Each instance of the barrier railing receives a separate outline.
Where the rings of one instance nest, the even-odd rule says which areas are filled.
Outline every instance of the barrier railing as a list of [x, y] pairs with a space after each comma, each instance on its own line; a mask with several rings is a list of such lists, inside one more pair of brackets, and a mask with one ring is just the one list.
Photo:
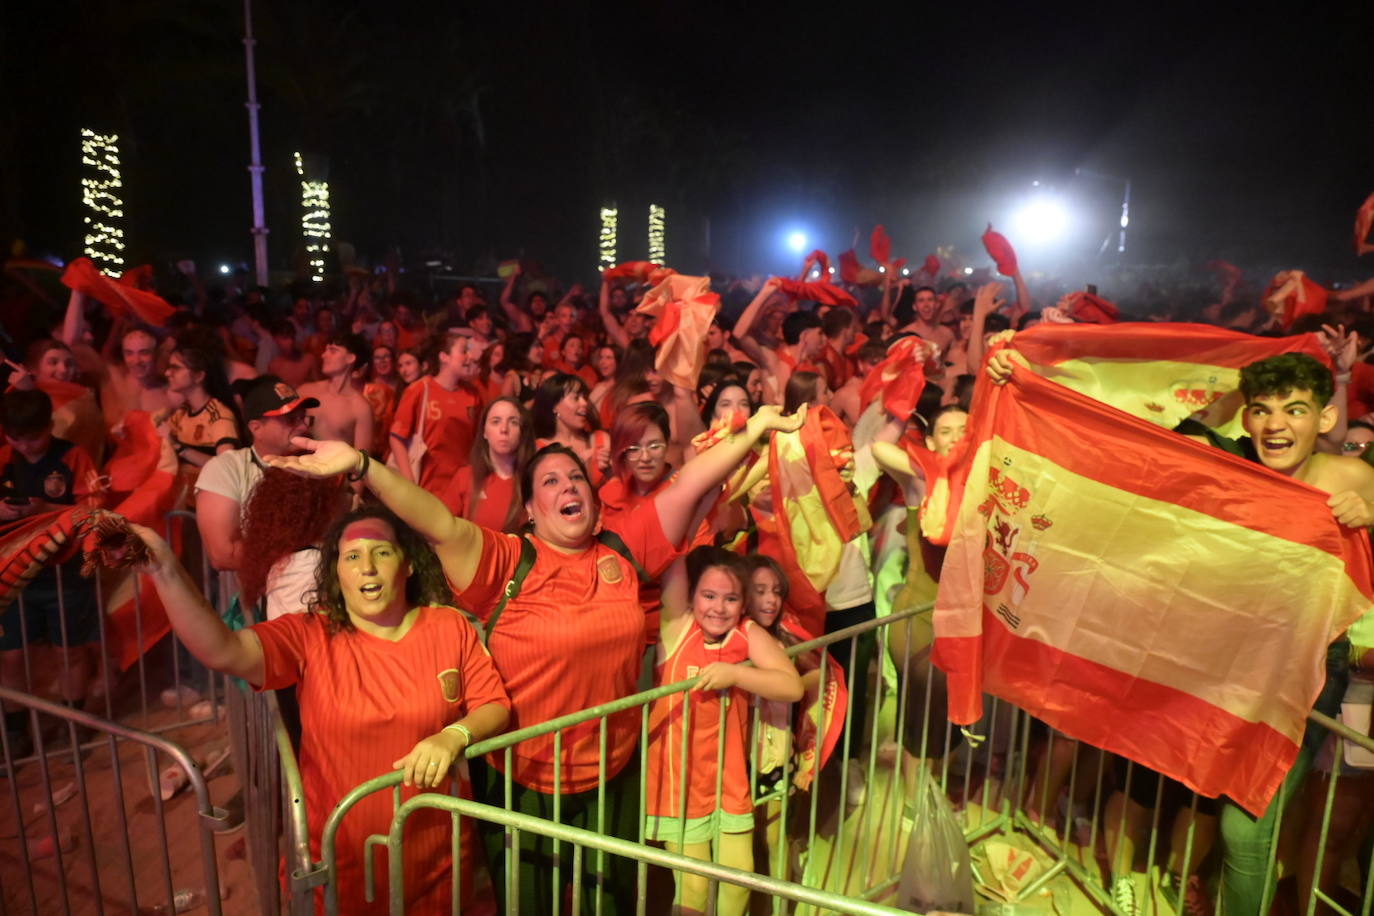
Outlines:
[[[26, 898], [29, 912], [74, 912], [126, 904], [128, 912], [140, 912], [140, 901], [152, 903], [157, 912], [179, 912], [189, 899], [202, 899], [211, 914], [220, 914], [221, 886], [212, 833], [225, 825], [225, 811], [212, 805], [203, 773], [189, 753], [174, 741], [0, 686], [0, 711], [26, 713], [38, 748], [29, 767], [11, 757], [8, 736], [0, 740], [10, 804], [3, 832], [17, 836], [16, 857], [23, 888], [15, 888], [15, 869], [6, 866], [0, 886], [0, 910], [19, 913]], [[184, 774], [195, 802], [189, 813], [184, 804], [170, 811], [158, 790], [158, 755], [166, 755]], [[127, 779], [121, 751], [133, 744], [141, 747], [151, 813], [143, 809], [140, 779]], [[191, 850], [168, 841], [190, 827], [199, 837], [199, 874]], [[65, 748], [49, 752], [46, 722], [65, 729]], [[83, 755], [82, 747], [105, 748], [110, 756], [108, 772]], [[27, 809], [23, 801], [36, 787], [43, 800]], [[78, 732], [83, 729], [104, 737], [82, 745]], [[68, 762], [72, 783], [55, 790], [55, 775], [67, 778]], [[194, 815], [194, 824], [186, 823], [186, 814]], [[148, 842], [147, 833], [155, 834], [157, 842]], [[39, 819], [26, 822], [28, 813]]]
[[[186, 652], [173, 633], [152, 651], [158, 667], [153, 667], [148, 654], [140, 652], [127, 672], [118, 672], [111, 648], [110, 619], [105, 581], [128, 573], [99, 574], [88, 580], [78, 575], [79, 557], [42, 573], [42, 590], [31, 585], [15, 597], [19, 645], [7, 648], [20, 678], [5, 685], [35, 696], [49, 693], [64, 697], [64, 705], [72, 706], [94, 694], [94, 711], [106, 720], [121, 722], [151, 733], [164, 733], [185, 727], [216, 722], [223, 716], [224, 695], [220, 677], [207, 670]], [[168, 513], [163, 532], [170, 541], [178, 528], [181, 542], [194, 557], [210, 604], [223, 613], [233, 592], [232, 576], [216, 575], [201, 546], [194, 513], [180, 510]], [[140, 646], [144, 645], [145, 601], [139, 576], [130, 576], [128, 597], [133, 607], [124, 619], [132, 621], [133, 639]], [[30, 619], [35, 612], [56, 619], [58, 637], [50, 643], [30, 633]], [[86, 665], [93, 669], [85, 679], [72, 673]], [[31, 762], [33, 753], [18, 753], [19, 762]], [[44, 660], [43, 652], [56, 655], [55, 660]]]
[[[359, 802], [377, 792], [392, 790], [392, 832], [366, 838], [366, 895], [370, 901], [380, 895], [371, 870], [374, 850], [385, 846], [393, 913], [405, 902], [397, 882], [404, 854], [398, 829], [417, 807], [439, 808], [452, 814], [455, 832], [462, 816], [505, 829], [503, 896], [510, 912], [578, 912], [583, 884], [605, 888], [611, 859], [634, 870], [636, 911], [644, 914], [650, 894], [666, 892], [657, 868], [707, 878], [711, 903], [720, 885], [771, 895], [773, 911], [864, 912], [858, 906], [891, 903], [902, 877], [905, 838], [912, 828], [908, 807], [917, 770], [925, 766], [952, 799], [974, 859], [974, 874], [983, 890], [995, 882], [986, 859], [989, 841], [1016, 842], [1037, 864], [1020, 884], [1004, 884], [989, 898], [1015, 905], [1052, 891], [1057, 906], [1064, 893], [1119, 916], [1217, 906], [1215, 879], [1220, 842], [1204, 835], [1195, 795], [1182, 807], [1194, 816], [1170, 846], [1165, 820], [1170, 812], [1162, 781], [1143, 814], [1122, 804], [1147, 771], [1056, 735], [1010, 704], [991, 698], [984, 720], [969, 730], [982, 738], [975, 748], [944, 719], [941, 674], [931, 666], [927, 645], [911, 652], [913, 624], [930, 606], [900, 612], [788, 648], [791, 657], [846, 642], [854, 659], [857, 640], [873, 633], [883, 661], [872, 674], [866, 716], [846, 715], [845, 734], [830, 762], [806, 791], [795, 786], [797, 748], [789, 743], [778, 783], [758, 789], [759, 708], [750, 724], [748, 767], [757, 817], [755, 832], [769, 837], [756, 873], [681, 855], [646, 843], [643, 805], [648, 787], [649, 720], [654, 702], [678, 694], [689, 711], [695, 679], [661, 687], [479, 742], [465, 752], [476, 767], [481, 756], [496, 760], [504, 807], [435, 793], [404, 799], [397, 771], [356, 786], [330, 813], [321, 835], [321, 859], [296, 873], [294, 887], [301, 896], [323, 886], [327, 912], [336, 912], [339, 824]], [[557, 794], [549, 818], [534, 818], [512, 808], [514, 753], [520, 743], [553, 735], [556, 786], [563, 784], [563, 735], [590, 722], [598, 729], [602, 763], [589, 830], [563, 824]], [[634, 837], [609, 835], [605, 764], [608, 717], [639, 712], [638, 827]], [[1333, 855], [1327, 847], [1346, 743], [1374, 752], [1372, 739], [1314, 712], [1310, 719], [1339, 738], [1323, 805], [1307, 809], [1316, 848], [1309, 872]], [[546, 903], [520, 898], [517, 881], [522, 834], [534, 834], [571, 848], [554, 847], [552, 892]], [[1372, 867], [1365, 866], [1362, 906], [1344, 907], [1325, 878], [1313, 879], [1299, 911], [1370, 915]], [[1283, 862], [1278, 852], [1281, 821], [1265, 841], [1265, 908], [1273, 896], [1272, 879]], [[870, 797], [858, 805], [845, 804], [853, 769]], [[465, 852], [454, 841], [454, 900], [458, 899], [456, 863]], [[859, 672], [844, 671], [851, 698]], [[1132, 896], [1124, 897], [1115, 876], [1132, 884]], [[600, 893], [591, 908], [601, 913], [607, 894]], [[1144, 850], [1143, 874], [1136, 850]]]

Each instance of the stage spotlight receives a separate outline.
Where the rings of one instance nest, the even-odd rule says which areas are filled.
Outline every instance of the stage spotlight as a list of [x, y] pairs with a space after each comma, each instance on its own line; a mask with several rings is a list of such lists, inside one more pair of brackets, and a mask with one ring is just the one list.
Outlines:
[[231, 269], [230, 265], [226, 264], [221, 264], [219, 267], [219, 272], [224, 275], [231, 274]]
[[805, 233], [800, 231], [794, 231], [788, 234], [786, 242], [789, 248], [793, 251], [800, 254], [804, 251], [807, 245], [807, 237]]
[[1012, 239], [1017, 243], [1033, 245], [1041, 245], [1051, 243], [1057, 240], [1063, 235], [1068, 223], [1068, 215], [1063, 205], [1054, 198], [1043, 195], [1036, 195], [1011, 216]]

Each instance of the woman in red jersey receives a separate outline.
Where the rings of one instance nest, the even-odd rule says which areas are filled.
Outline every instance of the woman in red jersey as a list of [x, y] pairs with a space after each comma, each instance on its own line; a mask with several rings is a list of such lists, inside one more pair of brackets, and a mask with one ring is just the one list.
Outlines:
[[672, 470], [666, 459], [670, 437], [670, 424], [666, 411], [655, 402], [633, 404], [620, 413], [611, 431], [612, 475], [599, 489], [602, 511], [602, 522], [605, 527], [616, 530], [622, 517], [643, 501], [651, 498], [669, 483]]
[[[435, 551], [390, 512], [372, 505], [345, 515], [326, 533], [311, 610], [231, 632], [209, 606], [165, 542], [149, 528], [131, 526], [151, 549], [148, 568], [177, 636], [206, 667], [241, 678], [260, 690], [297, 685], [302, 722], [300, 757], [313, 855], [318, 857], [324, 821], [342, 796], [361, 783], [393, 769], [403, 769], [403, 798], [442, 786], [467, 745], [503, 731], [509, 716], [509, 699], [472, 623], [446, 603], [451, 600]], [[407, 822], [404, 840], [408, 913], [450, 912], [450, 815], [422, 810]], [[369, 835], [388, 832], [392, 811], [390, 793], [374, 793], [354, 807], [342, 822], [338, 836], [337, 887], [343, 913], [386, 913], [385, 901], [363, 902], [363, 843]], [[465, 821], [461, 838], [462, 905], [471, 902], [477, 845]]]
[[515, 398], [501, 397], [489, 404], [483, 413], [478, 438], [474, 441], [468, 465], [459, 469], [448, 487], [438, 495], [450, 512], [484, 527], [507, 532], [517, 531], [526, 520], [519, 484], [521, 472], [534, 453], [534, 438], [530, 413]]
[[[539, 450], [522, 474], [522, 491], [532, 530], [527, 540], [480, 527], [446, 512], [438, 499], [340, 441], [293, 440], [309, 454], [269, 460], [272, 464], [317, 477], [352, 471], [382, 500], [433, 544], [462, 606], [488, 621], [505, 594], [523, 554], [533, 552], [533, 564], [489, 631], [488, 648], [510, 695], [515, 727], [525, 727], [635, 693], [643, 655], [645, 614], [640, 601], [640, 581], [634, 563], [653, 579], [675, 558], [700, 499], [724, 480], [760, 438], [775, 430], [792, 431], [800, 427], [805, 411], [787, 417], [773, 406], [759, 411], [744, 428], [682, 467], [671, 484], [625, 517], [618, 533], [634, 562], [598, 539], [599, 504], [581, 459], [558, 443]], [[524, 741], [511, 749], [510, 790], [500, 772], [506, 756], [494, 754], [486, 780], [473, 773], [479, 796], [503, 808], [508, 790], [513, 809], [550, 819], [557, 803], [560, 821], [628, 839], [638, 835], [640, 785], [636, 751], [640, 713], [633, 709], [606, 718], [604, 759], [601, 752], [601, 727], [596, 721], [563, 732], [555, 786], [554, 736]], [[521, 836], [518, 909], [523, 913], [545, 912], [554, 898], [552, 844], [526, 831]], [[635, 865], [612, 859], [602, 886], [610, 912], [633, 912]], [[502, 829], [488, 833], [489, 857], [498, 898], [506, 894]], [[583, 880], [585, 912], [591, 912], [598, 883], [589, 876]], [[565, 862], [561, 880], [572, 881]], [[597, 785], [604, 772], [604, 799]]]

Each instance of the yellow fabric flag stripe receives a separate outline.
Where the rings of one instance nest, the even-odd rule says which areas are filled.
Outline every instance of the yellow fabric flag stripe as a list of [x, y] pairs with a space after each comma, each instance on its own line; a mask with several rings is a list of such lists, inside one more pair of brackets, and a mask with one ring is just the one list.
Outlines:
[[[1303, 720], [1325, 676], [1320, 664], [1300, 673], [1292, 669], [1296, 659], [1322, 659], [1326, 645], [1369, 606], [1336, 556], [1319, 549], [1266, 534], [1167, 502], [1144, 497], [1066, 470], [1050, 460], [994, 437], [976, 456], [974, 475], [998, 467], [1034, 492], [1033, 506], [1001, 499], [989, 522], [982, 591], [988, 608], [1019, 637], [1039, 640], [1066, 652], [1149, 681], [1187, 692], [1249, 722], [1264, 722], [1297, 742]], [[986, 488], [970, 486], [966, 508], [974, 511]]]

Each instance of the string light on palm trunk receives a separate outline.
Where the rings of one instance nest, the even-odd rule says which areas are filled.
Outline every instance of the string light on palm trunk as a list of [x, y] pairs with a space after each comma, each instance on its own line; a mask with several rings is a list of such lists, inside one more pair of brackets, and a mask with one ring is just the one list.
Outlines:
[[302, 232], [312, 280], [318, 282], [323, 281], [325, 269], [325, 255], [328, 249], [332, 231], [330, 216], [329, 186], [327, 181], [307, 180], [302, 154], [297, 151], [294, 155], [295, 168], [301, 178], [302, 200]]
[[122, 185], [117, 134], [98, 134], [91, 129], [81, 129], [81, 143], [83, 175], [81, 179], [83, 202], [89, 212], [85, 216], [84, 253], [106, 274], [117, 277], [122, 274], [124, 266], [123, 202], [120, 194]]
[[661, 266], [666, 263], [665, 229], [666, 223], [666, 212], [664, 207], [654, 204], [650, 204], [648, 218], [648, 261]]
[[599, 269], [603, 271], [617, 265], [617, 259], [618, 208], [614, 206], [608, 207], [604, 206], [600, 208], [599, 259]]

